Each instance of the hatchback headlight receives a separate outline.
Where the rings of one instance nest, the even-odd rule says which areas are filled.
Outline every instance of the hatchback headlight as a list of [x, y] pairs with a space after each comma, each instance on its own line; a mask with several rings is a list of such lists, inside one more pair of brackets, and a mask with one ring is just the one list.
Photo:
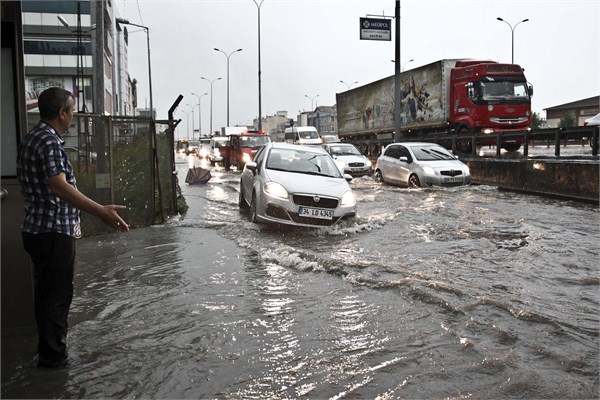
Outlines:
[[288, 193], [286, 189], [280, 184], [276, 182], [270, 181], [271, 182], [266, 182], [264, 185], [264, 191], [268, 194], [272, 196], [284, 199], [288, 199]]
[[365, 166], [370, 168], [372, 166], [372, 162], [369, 160], [371, 159], [365, 158]]
[[464, 172], [465, 176], [470, 176], [470, 170], [468, 166], [466, 165], [462, 168], [464, 168]]
[[356, 197], [353, 191], [349, 190], [351, 191], [346, 191], [342, 197], [341, 201], [341, 205], [344, 206], [354, 206], [356, 203]]
[[432, 167], [428, 166], [423, 166], [423, 170], [425, 174], [430, 175], [435, 175], [435, 171]]

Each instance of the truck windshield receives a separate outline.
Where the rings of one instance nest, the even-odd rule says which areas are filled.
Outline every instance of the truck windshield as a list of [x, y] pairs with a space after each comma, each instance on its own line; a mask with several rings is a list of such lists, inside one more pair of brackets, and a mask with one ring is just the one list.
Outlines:
[[266, 135], [261, 135], [259, 136], [240, 136], [240, 147], [258, 147], [270, 142], [270, 136]]
[[522, 81], [499, 80], [496, 78], [485, 77], [480, 81], [481, 95], [481, 99], [486, 102], [492, 101], [529, 102], [530, 100], [527, 83]]

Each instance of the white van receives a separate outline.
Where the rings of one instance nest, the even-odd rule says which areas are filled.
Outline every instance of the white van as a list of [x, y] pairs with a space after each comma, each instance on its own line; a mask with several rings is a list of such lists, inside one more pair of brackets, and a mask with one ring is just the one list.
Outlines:
[[312, 126], [303, 126], [297, 127], [293, 126], [285, 129], [285, 142], [290, 143], [306, 145], [319, 145], [323, 143], [323, 140], [320, 136], [316, 128]]

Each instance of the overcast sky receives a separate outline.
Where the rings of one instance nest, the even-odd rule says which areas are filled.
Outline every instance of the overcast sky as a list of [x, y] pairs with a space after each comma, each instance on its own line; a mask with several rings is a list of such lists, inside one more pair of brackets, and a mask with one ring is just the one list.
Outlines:
[[[528, 81], [534, 86], [533, 111], [545, 116], [543, 109], [600, 94], [600, 0], [525, 0], [467, 1], [401, 0], [401, 61], [406, 70], [442, 59], [465, 58], [489, 59], [501, 62], [511, 62], [511, 28], [495, 18], [500, 17], [513, 25], [524, 19], [530, 19], [514, 28], [514, 58], [524, 69]], [[249, 125], [258, 115], [258, 9], [253, 0], [114, 0], [113, 4], [124, 19], [150, 28], [150, 38], [153, 102], [160, 119], [166, 119], [168, 110], [179, 94], [185, 96], [175, 116], [183, 119], [179, 132], [185, 137], [187, 104], [194, 105], [195, 127], [198, 127], [198, 98], [190, 93], [209, 93], [201, 98], [202, 132], [208, 132], [210, 121], [210, 83], [200, 78], [217, 79], [212, 86], [213, 130], [218, 130], [227, 123], [227, 57], [213, 48], [219, 48], [228, 54], [240, 48], [244, 50], [230, 55], [230, 125]], [[264, 0], [260, 8], [261, 27], [262, 117], [284, 110], [290, 118], [317, 105], [335, 105], [335, 93], [348, 90], [341, 80], [355, 87], [393, 75], [394, 42], [359, 40], [359, 17], [383, 15], [394, 17], [395, 0]], [[129, 72], [138, 82], [138, 107], [149, 106], [146, 35], [145, 31], [129, 26]]]

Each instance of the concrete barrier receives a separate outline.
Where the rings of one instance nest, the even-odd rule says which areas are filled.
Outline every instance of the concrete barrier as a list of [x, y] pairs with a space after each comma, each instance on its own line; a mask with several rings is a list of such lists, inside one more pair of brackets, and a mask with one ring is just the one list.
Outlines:
[[498, 186], [501, 189], [570, 199], [589, 202], [597, 204], [600, 202], [599, 190], [600, 170], [600, 164], [598, 160], [569, 159], [513, 159], [475, 158], [461, 157], [462, 161], [468, 165], [471, 171], [471, 177], [472, 183]]

